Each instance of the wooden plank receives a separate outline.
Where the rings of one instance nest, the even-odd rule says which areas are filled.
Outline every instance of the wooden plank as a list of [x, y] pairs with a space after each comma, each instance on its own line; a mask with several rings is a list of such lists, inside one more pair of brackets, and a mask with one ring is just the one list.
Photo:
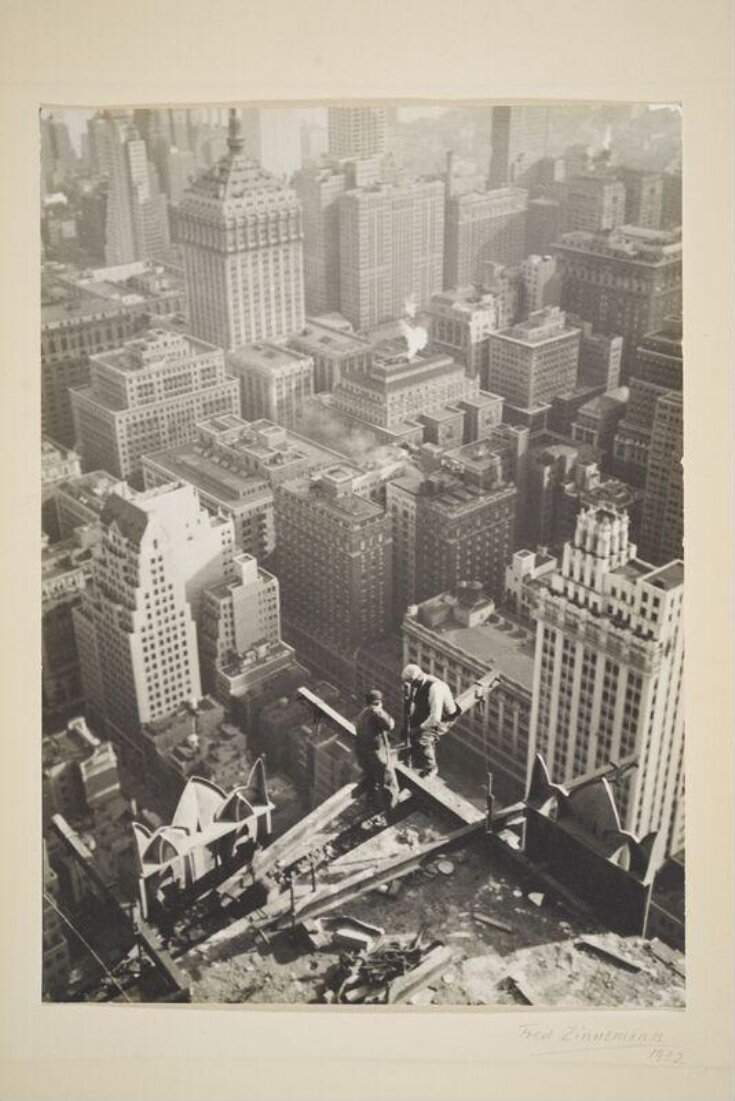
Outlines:
[[244, 879], [248, 880], [248, 885], [253, 882], [253, 878], [271, 871], [279, 861], [292, 863], [311, 849], [318, 833], [355, 801], [354, 794], [355, 785], [351, 783], [341, 788], [277, 839], [256, 852], [250, 865], [244, 867], [216, 888], [220, 897], [236, 897]]
[[513, 927], [504, 922], [487, 916], [482, 914], [474, 913], [473, 918], [480, 923], [507, 933], [514, 933]]
[[311, 894], [296, 903], [293, 916], [295, 921], [300, 923], [306, 918], [315, 918], [341, 904], [352, 899], [417, 867], [425, 857], [446, 847], [457, 841], [469, 836], [481, 827], [482, 822], [466, 824], [437, 840], [412, 851], [410, 855], [392, 859], [374, 870], [370, 869], [361, 871], [337, 884]]
[[654, 937], [646, 946], [649, 952], [657, 959], [673, 969], [680, 977], [685, 978], [685, 970], [683, 964], [683, 959], [679, 953], [663, 942], [658, 938]]
[[442, 946], [438, 946], [429, 952], [424, 960], [418, 966], [407, 973], [394, 979], [388, 986], [387, 999], [387, 1004], [398, 1004], [405, 1003], [411, 997], [427, 985], [455, 961], [452, 949]]
[[598, 942], [586, 936], [580, 936], [576, 942], [576, 946], [581, 947], [618, 966], [635, 973], [647, 970], [631, 959], [622, 955], [613, 949], [599, 944]]
[[528, 1005], [532, 1006], [540, 1003], [543, 1004], [536, 991], [532, 989], [525, 978], [516, 973], [512, 973], [507, 976], [507, 981], [511, 988], [515, 990]]

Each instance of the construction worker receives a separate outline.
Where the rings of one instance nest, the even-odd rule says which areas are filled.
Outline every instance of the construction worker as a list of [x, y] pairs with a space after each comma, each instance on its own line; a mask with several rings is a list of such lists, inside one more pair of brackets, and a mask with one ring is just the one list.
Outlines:
[[364, 775], [363, 783], [369, 808], [383, 809], [388, 819], [398, 802], [399, 787], [395, 772], [389, 735], [394, 728], [394, 721], [384, 708], [382, 692], [372, 688], [365, 696], [365, 706], [356, 719], [356, 756]]
[[437, 775], [436, 744], [452, 722], [461, 714], [448, 684], [439, 678], [424, 672], [417, 664], [411, 663], [403, 669], [402, 678], [408, 710], [409, 753], [412, 766], [422, 776], [431, 777]]

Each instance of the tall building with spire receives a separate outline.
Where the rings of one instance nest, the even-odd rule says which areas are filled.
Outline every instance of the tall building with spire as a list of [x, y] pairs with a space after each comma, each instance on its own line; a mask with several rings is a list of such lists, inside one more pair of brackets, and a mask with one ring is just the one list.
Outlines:
[[182, 249], [192, 332], [202, 339], [229, 350], [248, 343], [283, 339], [304, 328], [303, 238], [301, 205], [295, 193], [244, 153], [245, 143], [239, 118], [234, 109], [230, 113], [226, 155], [213, 167], [199, 175], [182, 197], [177, 218], [177, 236]]
[[579, 512], [574, 539], [565, 545], [560, 569], [539, 583], [535, 669], [529, 750], [531, 762], [537, 752], [543, 755], [555, 782], [561, 783], [615, 761], [621, 767], [616, 793], [622, 828], [640, 836], [656, 830], [664, 834], [663, 855], [672, 855], [683, 847], [684, 735], [682, 676], [684, 651], [683, 612], [684, 563], [677, 560], [657, 568], [637, 558], [637, 547], [629, 541], [627, 513], [607, 507], [592, 507]]

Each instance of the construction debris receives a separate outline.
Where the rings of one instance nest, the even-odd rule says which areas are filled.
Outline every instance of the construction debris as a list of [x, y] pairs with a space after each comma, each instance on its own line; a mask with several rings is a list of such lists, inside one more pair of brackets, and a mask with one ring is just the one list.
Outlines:
[[476, 921], [482, 924], [507, 933], [512, 933], [514, 928], [510, 925], [501, 921], [486, 916], [486, 915], [476, 913], [472, 915]]
[[497, 832], [497, 837], [503, 841], [511, 848], [515, 850], [520, 850], [521, 846], [521, 842], [519, 836], [510, 829], [504, 829]]
[[646, 946], [648, 951], [656, 958], [671, 968], [678, 975], [682, 978], [686, 978], [685, 974], [684, 959], [681, 954], [668, 946], [658, 938], [654, 937]]
[[539, 999], [535, 992], [530, 987], [525, 978], [517, 974], [509, 974], [501, 985], [504, 985], [510, 989], [512, 993], [517, 994], [524, 1003], [531, 1006], [538, 1004]]
[[436, 941], [427, 947], [422, 946], [419, 935], [408, 945], [402, 940], [389, 940], [369, 950], [363, 950], [355, 954], [342, 954], [338, 963], [327, 975], [323, 1001], [347, 1004], [398, 1004], [408, 1001], [442, 971], [453, 958], [451, 950]]
[[529, 900], [535, 905], [539, 907], [543, 904], [544, 898], [544, 894], [541, 892], [530, 892], [528, 895]]
[[398, 1004], [406, 1002], [421, 989], [433, 981], [439, 973], [453, 959], [452, 950], [438, 944], [429, 951], [420, 965], [392, 982], [388, 991], [387, 1004]]
[[454, 865], [451, 861], [447, 860], [440, 860], [437, 864], [437, 868], [440, 873], [447, 876], [452, 874], [454, 871]]
[[588, 951], [623, 968], [636, 973], [645, 970], [642, 966], [626, 956], [624, 956], [614, 949], [609, 944], [603, 945], [588, 936], [581, 936], [575, 943], [577, 947]]

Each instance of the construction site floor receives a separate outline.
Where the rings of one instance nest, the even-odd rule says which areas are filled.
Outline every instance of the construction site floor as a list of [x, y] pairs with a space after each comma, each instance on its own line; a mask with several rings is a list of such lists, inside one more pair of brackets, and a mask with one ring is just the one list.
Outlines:
[[[427, 988], [414, 995], [411, 1004], [476, 1005], [529, 1004], [551, 1006], [646, 1007], [684, 1007], [685, 1001], [684, 960], [678, 952], [676, 968], [653, 956], [643, 938], [616, 936], [557, 897], [546, 887], [497, 854], [482, 834], [458, 849], [449, 852], [400, 881], [400, 890], [393, 898], [383, 886], [353, 900], [338, 912], [382, 928], [386, 937], [424, 932], [425, 941], [439, 940], [456, 951], [456, 960]], [[326, 974], [346, 949], [338, 944], [314, 950], [301, 928], [274, 935], [269, 944], [247, 932], [210, 939], [180, 956], [177, 962], [192, 982], [193, 1002], [240, 1003], [320, 1003]], [[431, 839], [431, 828], [414, 816], [391, 831], [391, 849], [405, 842], [406, 848]], [[578, 942], [581, 936], [588, 936], [627, 960], [630, 968], [591, 952]], [[481, 923], [477, 914], [511, 927], [509, 932]]]

